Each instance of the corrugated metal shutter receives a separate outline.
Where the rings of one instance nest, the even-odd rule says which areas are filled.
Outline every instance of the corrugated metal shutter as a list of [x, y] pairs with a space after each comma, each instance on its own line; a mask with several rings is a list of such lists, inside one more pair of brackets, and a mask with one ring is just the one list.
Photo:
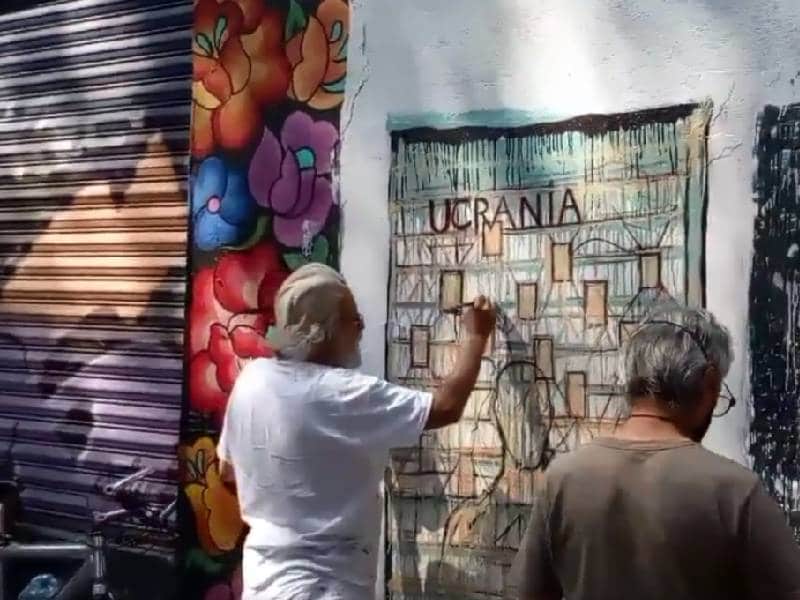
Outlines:
[[0, 466], [12, 467], [21, 480], [26, 522], [67, 531], [84, 531], [88, 523], [87, 505], [98, 510], [114, 507], [97, 495], [97, 486], [148, 464], [157, 470], [144, 489], [165, 502], [176, 494], [176, 447], [179, 434], [182, 388], [182, 349], [186, 268], [187, 193], [186, 189], [190, 111], [192, 1], [186, 0], [73, 0], [43, 3], [18, 12], [0, 8], [0, 316]]

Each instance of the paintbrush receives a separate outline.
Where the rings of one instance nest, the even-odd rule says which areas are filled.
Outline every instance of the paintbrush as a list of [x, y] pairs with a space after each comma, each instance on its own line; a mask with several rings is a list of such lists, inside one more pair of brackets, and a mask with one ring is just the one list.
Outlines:
[[[474, 300], [469, 302], [463, 302], [455, 306], [454, 306], [443, 312], [447, 312], [460, 313], [465, 309], [474, 307]], [[490, 301], [490, 305], [497, 310], [495, 303]]]

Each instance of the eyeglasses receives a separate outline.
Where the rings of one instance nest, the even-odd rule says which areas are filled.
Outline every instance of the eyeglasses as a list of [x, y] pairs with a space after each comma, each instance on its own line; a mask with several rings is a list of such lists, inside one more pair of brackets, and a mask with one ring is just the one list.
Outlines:
[[716, 418], [722, 417], [728, 414], [732, 408], [736, 405], [736, 399], [727, 384], [723, 381], [721, 392], [714, 410], [713, 415]]
[[[721, 391], [712, 415], [717, 418], [727, 415], [736, 404], [736, 399], [734, 395], [727, 384], [723, 381], [721, 385]], [[672, 326], [689, 336], [696, 344], [708, 364], [714, 366], [709, 358], [702, 344], [693, 331], [683, 325], [667, 320], [646, 320], [641, 323], [640, 328], [652, 324], [656, 325], [660, 324]]]

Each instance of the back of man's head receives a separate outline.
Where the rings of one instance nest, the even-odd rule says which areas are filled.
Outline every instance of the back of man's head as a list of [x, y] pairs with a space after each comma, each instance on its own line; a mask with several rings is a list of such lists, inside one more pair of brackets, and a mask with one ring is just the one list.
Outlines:
[[710, 369], [715, 369], [721, 380], [727, 375], [733, 359], [730, 337], [726, 329], [716, 321], [712, 314], [704, 310], [671, 307], [667, 310], [656, 311], [633, 334], [627, 345], [624, 364], [626, 383], [626, 393], [631, 403], [645, 397], [665, 402], [673, 410], [691, 409], [691, 404], [697, 400], [702, 392], [705, 377]]
[[335, 332], [342, 298], [349, 293], [346, 281], [337, 271], [323, 264], [311, 263], [296, 270], [284, 281], [277, 293], [275, 300], [275, 312], [276, 324], [269, 336], [272, 347], [284, 357], [304, 361], [314, 347], [331, 338]]

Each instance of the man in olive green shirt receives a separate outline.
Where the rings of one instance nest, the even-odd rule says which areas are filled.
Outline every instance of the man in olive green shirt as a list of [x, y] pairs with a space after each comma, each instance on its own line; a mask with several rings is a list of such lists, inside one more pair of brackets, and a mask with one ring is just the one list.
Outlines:
[[630, 404], [630, 416], [611, 438], [599, 439], [555, 461], [537, 483], [531, 520], [514, 569], [520, 600], [668, 600], [800, 599], [800, 552], [783, 515], [752, 472], [703, 448], [700, 444], [715, 413], [727, 411], [733, 398], [720, 396], [722, 382], [733, 360], [728, 333], [705, 311], [686, 311], [644, 324], [631, 338], [625, 355], [626, 389]]

